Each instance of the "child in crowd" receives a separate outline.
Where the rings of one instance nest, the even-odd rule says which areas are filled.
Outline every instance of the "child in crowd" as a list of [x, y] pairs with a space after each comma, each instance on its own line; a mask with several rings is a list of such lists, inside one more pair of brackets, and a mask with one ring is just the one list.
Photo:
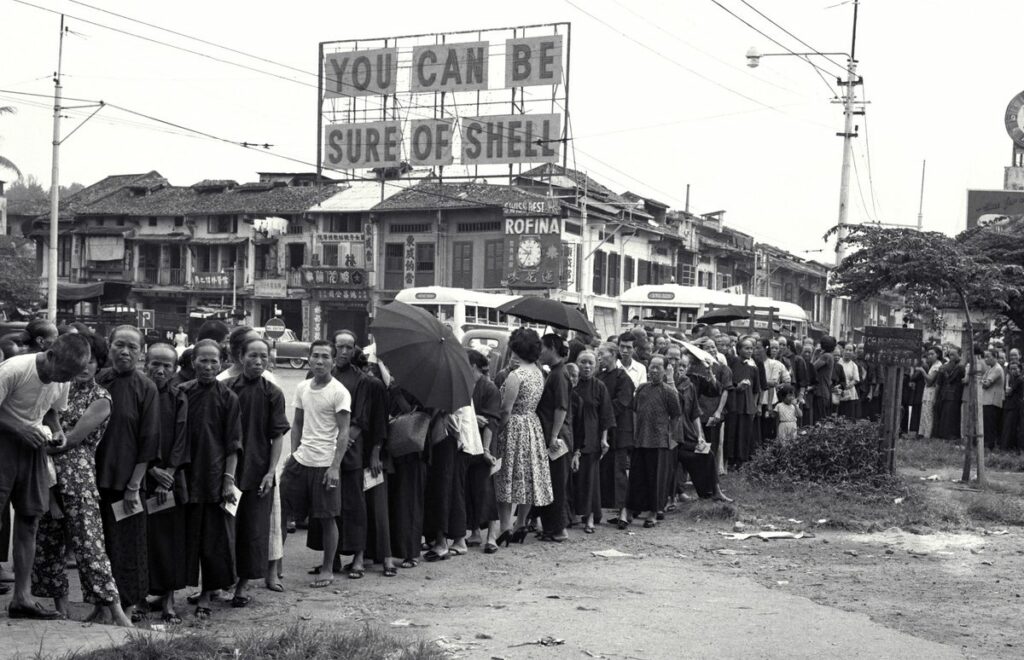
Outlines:
[[794, 388], [787, 383], [778, 388], [778, 402], [775, 406], [778, 420], [777, 439], [781, 441], [795, 438], [797, 434], [798, 421], [801, 413], [796, 403]]

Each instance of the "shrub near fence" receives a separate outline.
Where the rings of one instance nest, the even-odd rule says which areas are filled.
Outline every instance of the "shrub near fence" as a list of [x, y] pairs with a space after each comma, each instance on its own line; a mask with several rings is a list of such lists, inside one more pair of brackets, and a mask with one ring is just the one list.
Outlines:
[[844, 418], [835, 418], [801, 430], [796, 437], [788, 440], [767, 441], [742, 470], [752, 480], [779, 482], [805, 482], [824, 484], [876, 487], [889, 487], [898, 485], [899, 479], [887, 473], [884, 452], [879, 445], [879, 424], [865, 420], [851, 421]]

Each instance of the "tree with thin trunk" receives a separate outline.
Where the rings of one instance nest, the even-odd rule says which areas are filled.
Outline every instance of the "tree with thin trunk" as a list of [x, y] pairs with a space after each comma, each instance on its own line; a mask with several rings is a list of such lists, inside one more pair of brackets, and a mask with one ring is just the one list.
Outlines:
[[[925, 304], [937, 310], [955, 306], [964, 312], [968, 346], [962, 348], [967, 362], [968, 388], [967, 432], [963, 481], [969, 480], [973, 445], [977, 460], [977, 477], [979, 485], [985, 486], [984, 443], [979, 438], [977, 412], [978, 391], [975, 375], [973, 314], [980, 310], [1001, 312], [1008, 308], [1008, 301], [1021, 295], [1015, 284], [1024, 276], [1024, 270], [1019, 265], [997, 262], [973, 248], [969, 240], [973, 230], [955, 238], [936, 232], [923, 232], [908, 228], [892, 228], [870, 225], [848, 226], [846, 236], [839, 239], [853, 250], [833, 272], [832, 293], [860, 300], [886, 293], [912, 297], [918, 306]], [[837, 226], [826, 234], [826, 239], [839, 231]]]
[[[20, 178], [21, 174], [20, 169], [15, 164], [15, 163], [2, 155], [0, 155], [0, 168], [5, 168], [14, 171]], [[12, 114], [17, 111], [11, 106], [0, 106], [0, 115], [7, 114]]]

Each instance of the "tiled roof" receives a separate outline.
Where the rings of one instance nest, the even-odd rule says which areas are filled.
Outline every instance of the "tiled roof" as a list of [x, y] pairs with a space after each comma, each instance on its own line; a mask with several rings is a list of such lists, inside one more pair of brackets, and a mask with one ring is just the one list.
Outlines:
[[463, 182], [441, 184], [435, 181], [425, 181], [399, 193], [373, 207], [374, 212], [450, 209], [501, 208], [507, 203], [526, 202], [547, 202], [549, 198], [524, 191], [520, 188], [513, 186]]
[[134, 195], [128, 190], [122, 190], [79, 211], [81, 215], [171, 216], [194, 215], [241, 214], [255, 215], [301, 213], [308, 210], [337, 192], [337, 186], [328, 186], [318, 189], [314, 187], [289, 187], [237, 188], [220, 192], [203, 193], [191, 187], [166, 187], [146, 195]]
[[[129, 187], [143, 187], [147, 189], [156, 189], [170, 184], [156, 170], [141, 174], [111, 175], [73, 194], [59, 200], [59, 218], [70, 218], [75, 215], [81, 213], [83, 208], [106, 198]], [[38, 216], [48, 216], [39, 218], [34, 223], [35, 227], [48, 225], [49, 208], [39, 210]]]
[[213, 189], [214, 190], [218, 189], [233, 188], [239, 184], [233, 180], [225, 180], [203, 179], [189, 187], [199, 190]]

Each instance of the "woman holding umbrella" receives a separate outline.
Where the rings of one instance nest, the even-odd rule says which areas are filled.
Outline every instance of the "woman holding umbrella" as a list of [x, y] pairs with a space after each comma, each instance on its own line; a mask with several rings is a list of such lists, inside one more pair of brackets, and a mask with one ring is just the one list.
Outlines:
[[[501, 528], [497, 544], [522, 543], [527, 533], [526, 521], [531, 505], [544, 506], [552, 503], [553, 497], [545, 438], [537, 410], [544, 387], [544, 377], [536, 363], [541, 353], [541, 342], [536, 332], [527, 328], [518, 328], [510, 335], [509, 348], [520, 360], [520, 367], [509, 374], [502, 386], [502, 415], [503, 423], [499, 432], [499, 457], [502, 463], [495, 482]], [[512, 531], [512, 511], [519, 504], [517, 528]]]

